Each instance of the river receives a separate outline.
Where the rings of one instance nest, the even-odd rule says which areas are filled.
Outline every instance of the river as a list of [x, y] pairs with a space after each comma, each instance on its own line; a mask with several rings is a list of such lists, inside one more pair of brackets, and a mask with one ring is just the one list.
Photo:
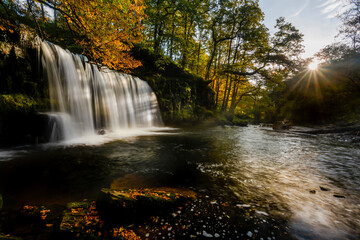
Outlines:
[[132, 187], [175, 187], [190, 188], [213, 204], [224, 200], [241, 208], [251, 207], [257, 211], [258, 215], [280, 219], [292, 238], [303, 239], [360, 239], [360, 145], [351, 143], [341, 142], [326, 135], [310, 135], [291, 132], [278, 132], [266, 127], [250, 126], [245, 128], [237, 127], [222, 127], [190, 129], [163, 129], [159, 132], [109, 141], [98, 145], [90, 144], [25, 146], [18, 149], [9, 149], [0, 151], [1, 182], [0, 189], [6, 206], [19, 206], [25, 204], [41, 204], [64, 203], [85, 198], [94, 199], [101, 188], [116, 184]]

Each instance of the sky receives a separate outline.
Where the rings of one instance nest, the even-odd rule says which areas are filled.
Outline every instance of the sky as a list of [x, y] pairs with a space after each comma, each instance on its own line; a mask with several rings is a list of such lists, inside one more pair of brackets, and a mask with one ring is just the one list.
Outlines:
[[343, 13], [346, 0], [260, 0], [259, 2], [262, 10], [265, 14], [265, 18], [264, 22], [268, 29], [269, 28], [271, 33], [275, 32], [273, 27], [276, 23], [276, 19], [284, 16], [286, 21], [292, 23], [300, 32], [304, 34], [304, 39], [305, 53], [302, 55], [304, 58], [311, 57], [322, 48], [329, 44], [335, 42], [341, 22], [337, 17], [337, 15]]

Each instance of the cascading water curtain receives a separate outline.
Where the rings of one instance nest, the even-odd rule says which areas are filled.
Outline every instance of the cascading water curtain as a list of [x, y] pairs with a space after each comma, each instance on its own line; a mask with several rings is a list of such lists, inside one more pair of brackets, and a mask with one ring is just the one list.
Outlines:
[[52, 134], [50, 138], [51, 141], [68, 140], [89, 135], [96, 134], [99, 129], [105, 129], [113, 131], [122, 129], [159, 127], [163, 125], [156, 97], [149, 85], [144, 81], [130, 75], [114, 71], [107, 69], [99, 70], [97, 65], [86, 62], [85, 58], [65, 50], [58, 46], [48, 42], [41, 42], [41, 48], [42, 54], [41, 61], [44, 76], [48, 79], [51, 110], [49, 117], [52, 123]]

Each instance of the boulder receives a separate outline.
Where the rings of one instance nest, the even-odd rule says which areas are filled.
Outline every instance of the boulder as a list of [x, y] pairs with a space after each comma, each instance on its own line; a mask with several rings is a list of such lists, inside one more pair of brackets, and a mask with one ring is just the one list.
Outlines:
[[106, 133], [107, 132], [103, 129], [99, 129], [101, 130], [98, 130], [98, 135], [105, 135]]
[[273, 127], [274, 130], [287, 130], [291, 128], [291, 122], [289, 120], [285, 119], [286, 120], [279, 121], [274, 123], [272, 127]]
[[68, 235], [69, 237], [73, 235], [80, 236], [87, 239], [97, 239], [102, 233], [103, 222], [101, 221], [97, 211], [95, 202], [89, 202], [86, 201], [82, 202], [72, 202], [67, 204], [66, 210], [64, 210], [63, 217], [60, 226], [60, 231]]
[[187, 202], [195, 198], [195, 193], [189, 190], [188, 191], [166, 188], [168, 189], [162, 189], [157, 189], [113, 189], [102, 189], [97, 200], [97, 208], [99, 211], [101, 216], [108, 222], [125, 224], [139, 221], [144, 218], [156, 215], [157, 216], [183, 205]]

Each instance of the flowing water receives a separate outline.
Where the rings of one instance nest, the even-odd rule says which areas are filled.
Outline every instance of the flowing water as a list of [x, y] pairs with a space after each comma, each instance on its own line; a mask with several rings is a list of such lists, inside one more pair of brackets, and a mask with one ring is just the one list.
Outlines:
[[43, 68], [44, 77], [48, 79], [51, 108], [51, 113], [46, 113], [49, 117], [49, 122], [50, 142], [66, 141], [73, 141], [77, 139], [90, 138], [94, 137], [98, 131], [108, 131], [115, 132], [130, 129], [148, 128], [162, 126], [162, 122], [155, 94], [146, 82], [130, 75], [121, 73], [102, 67], [100, 71], [98, 66], [87, 61], [86, 57], [74, 54], [65, 50], [58, 46], [48, 42], [41, 42], [41, 64]]
[[[166, 232], [170, 239], [176, 237], [189, 238], [191, 233], [203, 238], [214, 237], [230, 238], [287, 239], [360, 239], [360, 145], [343, 142], [325, 135], [316, 136], [289, 132], [276, 132], [271, 129], [252, 126], [246, 128], [228, 127], [185, 129], [160, 128], [162, 123], [156, 97], [147, 83], [135, 77], [102, 68], [88, 62], [85, 57], [73, 54], [51, 43], [41, 42], [43, 74], [48, 79], [51, 108], [51, 112], [45, 114], [48, 120], [48, 144], [0, 150], [0, 196], [3, 200], [5, 208], [17, 207], [29, 204], [45, 205], [60, 204], [86, 199], [95, 200], [101, 188], [118, 187], [167, 187], [188, 188], [198, 193], [198, 200], [189, 207], [183, 209], [190, 217], [185, 224], [193, 229], [176, 236]], [[180, 224], [184, 215], [173, 213], [166, 221], [172, 221], [174, 227]], [[157, 231], [155, 226], [151, 236], [160, 236], [162, 227]], [[255, 209], [255, 215], [244, 209]], [[179, 221], [174, 223], [176, 215]]]
[[[133, 136], [94, 146], [88, 145], [62, 146], [41, 146], [5, 152], [1, 166], [1, 189], [5, 205], [64, 203], [84, 198], [95, 199], [98, 192], [102, 187], [109, 187], [114, 184], [149, 187], [181, 187], [193, 189], [200, 195], [219, 202], [225, 199], [231, 204], [241, 207], [252, 207], [261, 215], [283, 220], [292, 237], [300, 239], [360, 239], [360, 145], [341, 142], [324, 134], [317, 136], [288, 132], [278, 132], [268, 128], [250, 126], [245, 128], [231, 127], [220, 127], [204, 129], [171, 129], [140, 136]], [[241, 217], [242, 212], [233, 212]]]

